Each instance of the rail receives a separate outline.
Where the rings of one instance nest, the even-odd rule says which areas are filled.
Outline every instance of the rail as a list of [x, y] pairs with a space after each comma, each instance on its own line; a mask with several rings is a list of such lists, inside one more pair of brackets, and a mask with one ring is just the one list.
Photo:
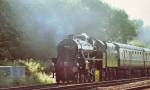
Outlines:
[[[42, 85], [26, 86], [15, 87], [5, 88], [0, 88], [0, 90], [83, 90], [95, 88], [100, 87], [105, 87], [109, 86], [120, 85], [122, 84], [134, 82], [141, 81], [145, 80], [150, 79], [150, 78], [146, 77], [142, 77], [144, 78], [140, 78], [124, 79], [118, 80], [108, 81], [104, 81], [97, 83], [88, 83], [72, 84], [58, 84], [60, 85], [56, 84], [48, 84]], [[128, 89], [131, 90], [137, 90], [135, 89]]]
[[150, 84], [146, 85], [142, 85], [137, 87], [132, 87], [125, 89], [128, 90], [141, 90], [146, 89], [150, 89]]

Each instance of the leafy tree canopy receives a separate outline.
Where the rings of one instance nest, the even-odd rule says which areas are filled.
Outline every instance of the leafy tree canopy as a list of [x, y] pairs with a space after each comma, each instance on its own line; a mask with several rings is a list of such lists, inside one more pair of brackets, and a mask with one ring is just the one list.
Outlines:
[[111, 41], [115, 41], [119, 42], [126, 43], [134, 38], [137, 34], [137, 30], [143, 23], [139, 20], [130, 20], [127, 14], [124, 10], [113, 8], [103, 2], [99, 0], [0, 0], [0, 51], [0, 57], [7, 58], [27, 58], [34, 57], [47, 59], [52, 56], [56, 55], [56, 46], [60, 40], [62, 40], [65, 36], [65, 35], [77, 33], [86, 33], [98, 39], [102, 40]]

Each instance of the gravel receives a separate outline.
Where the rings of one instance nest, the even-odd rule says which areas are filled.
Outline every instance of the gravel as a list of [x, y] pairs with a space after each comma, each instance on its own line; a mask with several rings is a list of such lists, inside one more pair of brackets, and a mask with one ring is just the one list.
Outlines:
[[[124, 90], [131, 87], [135, 87], [143, 85], [150, 85], [150, 80], [143, 80], [145, 81], [140, 81], [126, 84], [118, 85], [106, 87], [98, 87], [98, 90]], [[150, 89], [144, 89], [146, 90], [150, 90]]]

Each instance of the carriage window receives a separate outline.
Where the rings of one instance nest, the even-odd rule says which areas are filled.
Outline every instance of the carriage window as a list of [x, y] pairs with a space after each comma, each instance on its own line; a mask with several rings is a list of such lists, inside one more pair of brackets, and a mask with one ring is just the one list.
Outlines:
[[124, 53], [124, 59], [125, 57], [125, 51]]
[[126, 53], [126, 50], [124, 50], [124, 53]]

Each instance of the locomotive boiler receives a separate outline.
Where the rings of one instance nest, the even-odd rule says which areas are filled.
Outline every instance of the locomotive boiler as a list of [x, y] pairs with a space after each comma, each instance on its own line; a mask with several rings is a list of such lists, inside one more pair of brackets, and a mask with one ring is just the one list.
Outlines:
[[[103, 42], [105, 41], [98, 40], [92, 37], [90, 37], [86, 34], [79, 34], [75, 35], [70, 35], [65, 39], [60, 42], [57, 47], [57, 57], [55, 65], [56, 79], [57, 82], [91, 82], [104, 80], [104, 81], [108, 80], [112, 80], [126, 78], [141, 77], [145, 77], [150, 75], [150, 49], [146, 48], [138, 47], [130, 45], [117, 43], [107, 42]], [[98, 78], [96, 74], [96, 73], [98, 70]]]

